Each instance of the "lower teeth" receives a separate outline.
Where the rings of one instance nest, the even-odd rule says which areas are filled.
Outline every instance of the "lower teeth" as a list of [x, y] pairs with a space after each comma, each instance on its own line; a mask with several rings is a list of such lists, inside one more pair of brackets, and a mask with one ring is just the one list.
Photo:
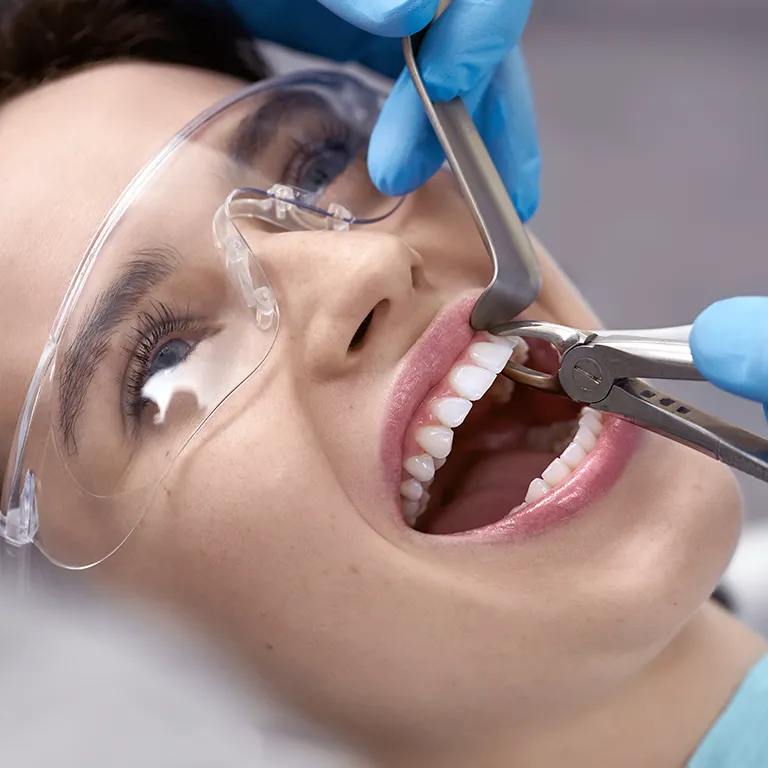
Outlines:
[[602, 415], [590, 408], [583, 408], [574, 434], [572, 422], [563, 422], [571, 431], [570, 437], [558, 437], [557, 448], [566, 443], [558, 452], [558, 456], [544, 471], [541, 477], [534, 478], [531, 482], [524, 502], [509, 513], [508, 517], [518, 512], [526, 506], [536, 502], [551, 490], [569, 479], [594, 447], [602, 430]]
[[[549, 491], [565, 482], [581, 464], [594, 447], [602, 429], [602, 414], [590, 408], [583, 408], [578, 422], [573, 421], [559, 422], [546, 427], [530, 427], [525, 439], [525, 447], [529, 450], [556, 453], [557, 457], [543, 472], [541, 477], [534, 478], [530, 483], [525, 500], [505, 515], [504, 519], [511, 517], [542, 498]], [[430, 498], [427, 488], [432, 484], [424, 482], [424, 492], [418, 500], [401, 499], [403, 514], [409, 526], [414, 527], [418, 518], [425, 513]], [[438, 470], [446, 460], [435, 460], [435, 469]]]

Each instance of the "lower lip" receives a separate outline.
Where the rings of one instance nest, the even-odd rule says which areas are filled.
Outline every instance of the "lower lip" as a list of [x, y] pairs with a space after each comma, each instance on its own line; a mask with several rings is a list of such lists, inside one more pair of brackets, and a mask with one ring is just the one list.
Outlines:
[[487, 541], [506, 541], [538, 535], [552, 528], [576, 519], [590, 506], [610, 491], [619, 479], [636, 450], [640, 441], [642, 429], [628, 422], [613, 416], [603, 415], [603, 428], [596, 444], [583, 463], [565, 482], [548, 493], [538, 501], [526, 507], [514, 516], [505, 518], [494, 524], [470, 531], [443, 536], [438, 538], [482, 540]]

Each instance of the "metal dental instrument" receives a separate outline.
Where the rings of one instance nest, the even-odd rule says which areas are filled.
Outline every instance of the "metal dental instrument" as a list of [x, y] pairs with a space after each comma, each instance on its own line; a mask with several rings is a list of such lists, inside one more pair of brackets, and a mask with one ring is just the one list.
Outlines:
[[727, 423], [664, 394], [637, 377], [677, 380], [704, 381], [703, 377], [693, 364], [688, 338], [690, 326], [646, 331], [583, 331], [551, 323], [530, 321], [507, 323], [493, 329], [493, 334], [518, 336], [543, 340], [554, 346], [561, 360], [556, 374], [542, 373], [510, 361], [502, 373], [515, 382], [565, 396], [578, 403], [584, 403], [597, 410], [610, 413], [705, 453], [730, 466], [768, 483], [768, 440]]
[[514, 318], [535, 301], [541, 288], [540, 268], [532, 244], [493, 162], [461, 98], [457, 97], [447, 102], [432, 102], [421, 78], [416, 61], [417, 48], [430, 26], [417, 35], [403, 39], [403, 48], [406, 64], [422, 103], [476, 224], [493, 265], [493, 275], [490, 283], [476, 303], [471, 318], [471, 325], [477, 330], [486, 330]]

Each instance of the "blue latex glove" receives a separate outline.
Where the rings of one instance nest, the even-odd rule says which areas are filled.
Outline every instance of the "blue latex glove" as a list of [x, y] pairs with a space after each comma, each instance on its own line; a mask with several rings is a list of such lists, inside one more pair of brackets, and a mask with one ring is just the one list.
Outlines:
[[[527, 20], [532, 0], [454, 0], [430, 31], [422, 46], [419, 59], [423, 78], [431, 96], [440, 101], [463, 95], [523, 221], [530, 219], [539, 203], [540, 159], [534, 111], [524, 59], [517, 44]], [[227, 0], [255, 36], [338, 61], [356, 61], [392, 77], [403, 67], [400, 38], [423, 29], [436, 13], [438, 0]], [[369, 152], [369, 167], [373, 181], [385, 194], [402, 195], [419, 187], [435, 173], [445, 159], [408, 74], [403, 71], [386, 103], [373, 134]]]
[[740, 396], [763, 403], [768, 419], [768, 297], [740, 297], [718, 301], [701, 313], [694, 323], [690, 339], [694, 363], [704, 376], [720, 388]]

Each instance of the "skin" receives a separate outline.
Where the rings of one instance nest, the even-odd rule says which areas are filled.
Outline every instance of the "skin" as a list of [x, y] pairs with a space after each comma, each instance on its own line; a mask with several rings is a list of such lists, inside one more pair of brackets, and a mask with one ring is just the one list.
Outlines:
[[[282, 323], [277, 343], [261, 371], [233, 395], [174, 467], [136, 531], [118, 552], [89, 574], [180, 608], [223, 638], [280, 694], [367, 750], [381, 766], [523, 766], [568, 765], [677, 766], [683, 764], [765, 645], [742, 625], [706, 602], [730, 557], [738, 535], [740, 503], [733, 477], [722, 465], [649, 433], [615, 487], [573, 522], [522, 542], [494, 545], [421, 536], [399, 525], [378, 456], [389, 391], [410, 349], [439, 311], [485, 286], [488, 260], [452, 182], [443, 175], [411, 197], [397, 219], [397, 231], [307, 232], [272, 235], [259, 254], [280, 299]], [[0, 347], [2, 352], [0, 446], [5, 461], [24, 392], [67, 283], [100, 220], [136, 171], [190, 118], [241, 84], [224, 77], [178, 68], [125, 64], [98, 67], [23, 96], [0, 110], [0, 209], [4, 278], [0, 283]], [[595, 326], [594, 316], [541, 248], [544, 289], [530, 316], [580, 327]], [[362, 350], [349, 352], [348, 343], [364, 317], [383, 301]]]

